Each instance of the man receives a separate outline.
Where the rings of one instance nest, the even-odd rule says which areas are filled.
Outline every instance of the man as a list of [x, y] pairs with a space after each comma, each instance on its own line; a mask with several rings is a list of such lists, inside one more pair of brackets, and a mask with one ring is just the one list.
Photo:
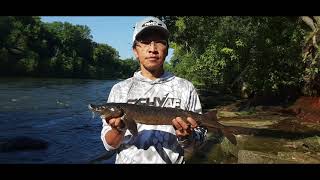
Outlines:
[[[165, 24], [157, 18], [153, 17], [148, 17], [137, 23], [136, 23], [133, 35], [133, 51], [140, 64], [140, 71], [136, 72], [133, 77], [120, 82], [113, 86], [107, 102], [141, 104], [152, 106], [178, 108], [201, 113], [202, 110], [199, 98], [193, 85], [187, 80], [177, 77], [170, 73], [164, 71], [163, 64], [168, 53], [169, 44], [168, 46], [169, 32]], [[191, 125], [186, 124], [179, 116], [172, 120], [172, 125], [154, 125], [138, 124], [138, 135], [134, 138], [128, 130], [121, 128], [123, 124], [120, 118], [103, 119], [103, 127], [101, 133], [101, 138], [105, 147], [108, 151], [113, 150], [117, 150], [116, 163], [184, 163], [184, 148], [200, 146], [205, 141], [207, 129], [203, 127], [199, 127], [195, 121], [191, 118], [187, 119]]]

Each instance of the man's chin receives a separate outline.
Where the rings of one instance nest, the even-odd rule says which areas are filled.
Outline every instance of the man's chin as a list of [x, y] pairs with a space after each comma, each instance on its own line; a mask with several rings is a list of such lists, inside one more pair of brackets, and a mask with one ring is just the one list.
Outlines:
[[146, 70], [152, 73], [157, 72], [163, 69], [161, 65], [156, 65], [158, 66], [150, 66], [146, 67]]

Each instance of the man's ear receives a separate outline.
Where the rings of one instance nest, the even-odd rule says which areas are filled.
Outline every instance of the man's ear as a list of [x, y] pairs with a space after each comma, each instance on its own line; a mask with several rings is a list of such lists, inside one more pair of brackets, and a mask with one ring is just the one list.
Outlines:
[[169, 44], [169, 40], [167, 40], [167, 44], [166, 53], [166, 58], [168, 56], [168, 52], [170, 47]]

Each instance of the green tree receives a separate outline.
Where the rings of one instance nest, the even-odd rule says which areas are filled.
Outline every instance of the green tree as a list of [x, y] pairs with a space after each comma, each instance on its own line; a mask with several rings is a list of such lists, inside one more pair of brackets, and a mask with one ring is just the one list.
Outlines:
[[301, 18], [303, 21], [308, 27], [308, 33], [306, 34], [305, 41], [303, 49], [303, 61], [305, 65], [304, 78], [305, 83], [304, 88], [304, 93], [310, 96], [319, 96], [320, 94], [320, 72], [319, 74], [320, 68], [320, 44], [319, 46], [320, 38], [320, 16], [302, 16]]
[[305, 31], [300, 25], [297, 17], [238, 17], [228, 16], [226, 17], [159, 17], [165, 20], [172, 34], [171, 43], [171, 47], [175, 49], [173, 59], [170, 63], [176, 74], [187, 78], [193, 81], [196, 85], [201, 85], [207, 88], [217, 88], [238, 94], [245, 84], [251, 91], [260, 94], [271, 92], [277, 92], [281, 89], [289, 87], [300, 86], [302, 79], [301, 73], [303, 66], [300, 55], [301, 53], [301, 44]]

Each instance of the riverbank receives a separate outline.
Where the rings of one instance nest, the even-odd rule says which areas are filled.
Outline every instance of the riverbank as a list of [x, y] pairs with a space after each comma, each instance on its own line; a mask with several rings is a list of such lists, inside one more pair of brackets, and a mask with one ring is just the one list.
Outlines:
[[[187, 163], [237, 163], [241, 164], [252, 163], [262, 164], [303, 163], [320, 163], [320, 141], [319, 134], [312, 132], [320, 132], [320, 125], [318, 119], [320, 116], [314, 115], [320, 111], [318, 104], [320, 100], [313, 98], [313, 99], [302, 97], [297, 100], [291, 105], [287, 104], [268, 106], [259, 105], [257, 106], [247, 106], [243, 108], [246, 103], [251, 100], [237, 98], [230, 95], [224, 96], [217, 94], [217, 92], [209, 93], [200, 93], [200, 98], [203, 104], [204, 112], [209, 111], [214, 109], [218, 110], [218, 118], [219, 122], [225, 125], [264, 129], [271, 129], [278, 130], [284, 133], [284, 136], [274, 137], [246, 135], [242, 134], [236, 135], [237, 145], [233, 145], [224, 137], [216, 133], [208, 133], [208, 141], [203, 147], [195, 151], [190, 150], [186, 150]], [[292, 137], [286, 136], [290, 133]], [[293, 138], [292, 134], [297, 135]]]

